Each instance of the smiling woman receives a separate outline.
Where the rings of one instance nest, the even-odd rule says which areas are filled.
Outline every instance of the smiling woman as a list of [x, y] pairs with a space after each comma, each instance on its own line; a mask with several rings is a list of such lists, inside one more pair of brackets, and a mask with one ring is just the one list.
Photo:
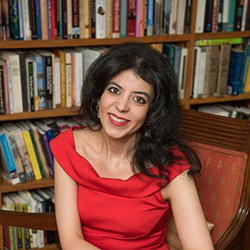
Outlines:
[[105, 250], [128, 249], [132, 250], [141, 249], [169, 249], [165, 240], [166, 224], [172, 207], [172, 210], [183, 249], [213, 249], [211, 240], [192, 176], [200, 171], [201, 166], [197, 156], [180, 135], [181, 118], [179, 109], [177, 84], [174, 72], [167, 58], [148, 45], [137, 43], [128, 43], [113, 47], [98, 58], [90, 67], [82, 87], [81, 96], [81, 106], [79, 115], [86, 127], [73, 127], [60, 135], [51, 142], [51, 148], [55, 158], [55, 187], [56, 215], [60, 238], [63, 249], [101, 249]]

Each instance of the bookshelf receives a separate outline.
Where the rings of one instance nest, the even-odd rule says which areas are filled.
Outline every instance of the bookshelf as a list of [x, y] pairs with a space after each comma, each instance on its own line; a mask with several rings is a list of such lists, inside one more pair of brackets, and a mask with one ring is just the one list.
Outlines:
[[[250, 99], [250, 93], [246, 93], [235, 96], [227, 95], [224, 97], [214, 97], [198, 99], [191, 99], [190, 96], [192, 80], [195, 40], [208, 39], [233, 38], [241, 37], [244, 38], [250, 38], [250, 31], [218, 33], [208, 33], [196, 34], [195, 31], [196, 13], [198, 0], [192, 0], [191, 21], [189, 34], [178, 35], [150, 36], [145, 37], [123, 38], [93, 39], [81, 39], [59, 40], [36, 40], [26, 41], [4, 40], [0, 40], [0, 52], [4, 49], [33, 49], [44, 48], [42, 49], [57, 48], [82, 47], [87, 46], [95, 47], [100, 46], [106, 46], [118, 44], [126, 42], [139, 42], [151, 44], [172, 43], [181, 43], [188, 48], [187, 72], [186, 75], [186, 84], [184, 93], [184, 97], [180, 102], [181, 106], [188, 109], [193, 105], [196, 105], [212, 103], [237, 101]], [[34, 119], [72, 116], [76, 114], [77, 108], [73, 107], [71, 108], [59, 108], [51, 110], [47, 110], [34, 112], [26, 112], [9, 115], [0, 115], [0, 122]], [[41, 188], [44, 187], [52, 187], [54, 183], [52, 178], [46, 178], [38, 181], [31, 181], [24, 184], [12, 185], [3, 179], [0, 179], [0, 207], [2, 204], [2, 194], [21, 190]], [[0, 228], [0, 249], [4, 249], [3, 244], [3, 231], [1, 226]], [[48, 246], [43, 249], [57, 249], [56, 245]]]

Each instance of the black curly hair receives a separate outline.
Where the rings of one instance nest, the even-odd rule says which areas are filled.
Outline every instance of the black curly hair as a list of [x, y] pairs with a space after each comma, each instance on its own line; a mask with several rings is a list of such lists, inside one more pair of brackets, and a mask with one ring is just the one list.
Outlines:
[[[182, 137], [180, 134], [181, 122], [181, 115], [178, 94], [178, 83], [173, 69], [166, 55], [162, 54], [149, 45], [142, 43], [124, 43], [112, 47], [102, 54], [90, 67], [85, 77], [81, 92], [81, 105], [78, 114], [82, 121], [91, 129], [98, 124], [101, 126], [100, 121], [97, 117], [97, 112], [96, 110], [97, 102], [101, 97], [108, 83], [120, 73], [127, 70], [131, 70], [142, 79], [153, 86], [154, 93], [154, 97], [150, 105], [145, 122], [138, 132], [131, 164], [134, 172], [139, 171], [150, 177], [158, 177], [168, 180], [169, 171], [168, 166], [174, 164], [190, 164], [189, 174], [193, 175], [201, 171], [201, 165], [198, 157], [194, 151]], [[150, 166], [157, 166], [159, 171], [159, 175], [153, 174], [148, 170]], [[181, 154], [174, 154], [173, 149], [179, 149]]]

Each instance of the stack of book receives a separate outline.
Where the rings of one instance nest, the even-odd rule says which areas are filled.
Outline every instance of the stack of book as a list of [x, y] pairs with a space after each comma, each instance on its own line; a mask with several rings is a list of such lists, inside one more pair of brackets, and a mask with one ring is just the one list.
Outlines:
[[[3, 202], [2, 209], [5, 210], [23, 212], [33, 212], [40, 213], [53, 211], [55, 210], [54, 197], [54, 188], [46, 188], [29, 191], [18, 191], [17, 193], [3, 194]], [[43, 248], [47, 244], [52, 244], [58, 241], [58, 237], [54, 232], [39, 230], [34, 230], [25, 228], [21, 228], [9, 226], [3, 226], [4, 238], [4, 245], [5, 249], [14, 250], [18, 249], [22, 249]]]
[[248, 39], [243, 40], [242, 38], [233, 38], [231, 39], [216, 39], [196, 41], [196, 45], [194, 49], [194, 62], [191, 95], [192, 98], [204, 98], [217, 96], [218, 97], [222, 97], [228, 94], [233, 95], [237, 95], [241, 93], [250, 93], [250, 64], [249, 60], [250, 56], [250, 40]]
[[65, 120], [61, 118], [49, 119], [38, 120], [33, 122], [29, 121], [21, 121], [13, 123], [11, 122], [2, 123], [0, 127], [0, 161], [2, 168], [2, 176], [13, 184], [24, 183], [33, 180], [39, 180], [47, 177], [54, 176], [54, 166], [53, 157], [49, 146], [49, 142], [60, 133], [74, 125], [79, 125], [73, 118]]
[[17, 0], [3, 0], [0, 9], [0, 39], [31, 40], [64, 39], [91, 38], [108, 38], [131, 37], [136, 37], [166, 34], [178, 34], [189, 33], [191, 13], [191, 0], [177, 0], [173, 1], [165, 0], [86, 0], [30, 0], [32, 1], [25, 0], [21, 1]]
[[204, 0], [200, 1], [197, 1], [198, 4], [197, 9], [196, 20], [195, 33], [213, 32], [211, 33], [222, 32], [243, 31], [250, 30], [250, 1], [248, 0]]
[[13, 51], [5, 50], [0, 51], [0, 114], [9, 114], [42, 110], [47, 109], [52, 109], [58, 107], [65, 107], [80, 106], [80, 92], [84, 77], [89, 67], [94, 60], [107, 49], [102, 47], [96, 48], [83, 48], [79, 47], [74, 49], [54, 49], [50, 51], [41, 49], [29, 51], [21, 51], [17, 50]]
[[228, 117], [242, 119], [250, 120], [250, 108], [243, 106], [237, 107], [239, 106], [234, 106], [226, 104], [216, 104], [212, 105], [208, 105], [200, 106], [197, 111], [213, 114]]

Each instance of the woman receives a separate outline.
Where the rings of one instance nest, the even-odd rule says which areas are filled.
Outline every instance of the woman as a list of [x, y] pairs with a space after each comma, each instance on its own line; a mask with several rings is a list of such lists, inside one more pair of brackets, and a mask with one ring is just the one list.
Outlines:
[[51, 148], [55, 158], [55, 186], [56, 214], [60, 238], [63, 249], [127, 249], [168, 249], [165, 239], [166, 225], [171, 209], [173, 213], [179, 236], [184, 249], [213, 249], [211, 240], [192, 176], [200, 171], [200, 163], [196, 155], [185, 143], [179, 135], [179, 130], [181, 122], [178, 101], [177, 82], [172, 68], [167, 58], [146, 44], [128, 43], [113, 47], [97, 59], [89, 69], [82, 88], [80, 117], [87, 126], [72, 128], [61, 134], [51, 142]]

